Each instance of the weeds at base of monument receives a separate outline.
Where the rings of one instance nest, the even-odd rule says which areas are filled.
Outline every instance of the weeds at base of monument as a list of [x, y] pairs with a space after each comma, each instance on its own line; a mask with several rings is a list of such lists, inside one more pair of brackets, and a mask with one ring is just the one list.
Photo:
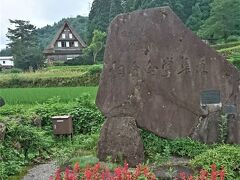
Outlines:
[[219, 130], [219, 142], [223, 144], [226, 143], [227, 135], [228, 135], [227, 131], [228, 127], [228, 121], [227, 116], [225, 113], [224, 115], [220, 115], [222, 116], [220, 117], [218, 126]]

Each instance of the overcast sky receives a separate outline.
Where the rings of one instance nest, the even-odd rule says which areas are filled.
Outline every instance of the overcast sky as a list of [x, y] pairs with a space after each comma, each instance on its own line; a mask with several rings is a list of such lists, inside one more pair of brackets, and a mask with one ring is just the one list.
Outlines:
[[47, 25], [47, 24], [51, 25], [55, 22], [57, 22], [63, 18], [74, 17], [78, 15], [87, 16], [90, 10], [91, 4], [93, 0], [0, 0], [0, 49], [4, 49], [7, 42], [6, 34], [8, 26], [10, 28], [9, 19], [15, 19], [28, 20], [32, 24], [38, 27], [42, 27]]

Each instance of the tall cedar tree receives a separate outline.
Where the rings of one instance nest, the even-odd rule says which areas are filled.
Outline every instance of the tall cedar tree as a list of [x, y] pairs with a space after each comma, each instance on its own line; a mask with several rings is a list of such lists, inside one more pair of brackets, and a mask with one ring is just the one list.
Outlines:
[[42, 65], [43, 61], [42, 54], [38, 46], [36, 34], [36, 27], [33, 25], [28, 22], [30, 21], [16, 20], [10, 20], [10, 24], [14, 24], [15, 28], [14, 29], [8, 28], [7, 38], [8, 37], [10, 41], [11, 42], [7, 45], [11, 48], [14, 58], [15, 66], [22, 69], [26, 70], [30, 68], [36, 69], [40, 66]]

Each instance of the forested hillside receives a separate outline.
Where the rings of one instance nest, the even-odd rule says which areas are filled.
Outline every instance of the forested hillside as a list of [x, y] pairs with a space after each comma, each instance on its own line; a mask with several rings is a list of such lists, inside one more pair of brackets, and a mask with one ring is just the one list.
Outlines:
[[[226, 41], [238, 40], [238, 36], [240, 36], [240, 0], [94, 0], [89, 15], [89, 22], [87, 17], [78, 16], [75, 18], [66, 18], [86, 42], [90, 43], [93, 36], [93, 31], [97, 29], [106, 33], [107, 28], [114, 17], [119, 14], [136, 10], [164, 6], [170, 6], [173, 10], [189, 28], [195, 32], [199, 36], [204, 39], [208, 39], [215, 43]], [[64, 19], [51, 26], [48, 25], [37, 30], [38, 34], [38, 38], [42, 47], [46, 47], [62, 24]]]
[[107, 28], [112, 19], [118, 14], [124, 12], [130, 12], [138, 9], [153, 8], [151, 7], [169, 6], [181, 19], [187, 26], [198, 34], [201, 38], [210, 40], [213, 42], [217, 43], [220, 41], [227, 41], [236, 40], [240, 37], [235, 37], [240, 35], [240, 0], [121, 0], [121, 4], [118, 0], [94, 0], [92, 6], [89, 16], [88, 31], [88, 38], [91, 39], [94, 29], [98, 29], [104, 31], [106, 31]]
[[88, 17], [78, 16], [74, 18], [65, 18], [51, 26], [49, 25], [46, 26], [42, 28], [37, 29], [37, 35], [41, 48], [42, 49], [43, 49], [48, 46], [48, 45], [54, 37], [56, 33], [62, 25], [65, 20], [67, 20], [70, 24], [80, 35], [83, 39], [84, 40], [86, 41], [86, 33], [87, 29]]

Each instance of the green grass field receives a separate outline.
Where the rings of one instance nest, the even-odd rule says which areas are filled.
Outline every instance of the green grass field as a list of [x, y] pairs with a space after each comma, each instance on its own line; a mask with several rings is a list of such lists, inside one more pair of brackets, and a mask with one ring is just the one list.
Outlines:
[[5, 99], [6, 103], [7, 104], [11, 105], [24, 104], [29, 104], [42, 103], [51, 98], [57, 96], [61, 98], [61, 102], [67, 102], [72, 101], [76, 98], [77, 98], [86, 93], [91, 95], [91, 99], [93, 100], [96, 98], [97, 88], [99, 87], [58, 87], [56, 88], [12, 88], [0, 89], [0, 96], [1, 96]]

